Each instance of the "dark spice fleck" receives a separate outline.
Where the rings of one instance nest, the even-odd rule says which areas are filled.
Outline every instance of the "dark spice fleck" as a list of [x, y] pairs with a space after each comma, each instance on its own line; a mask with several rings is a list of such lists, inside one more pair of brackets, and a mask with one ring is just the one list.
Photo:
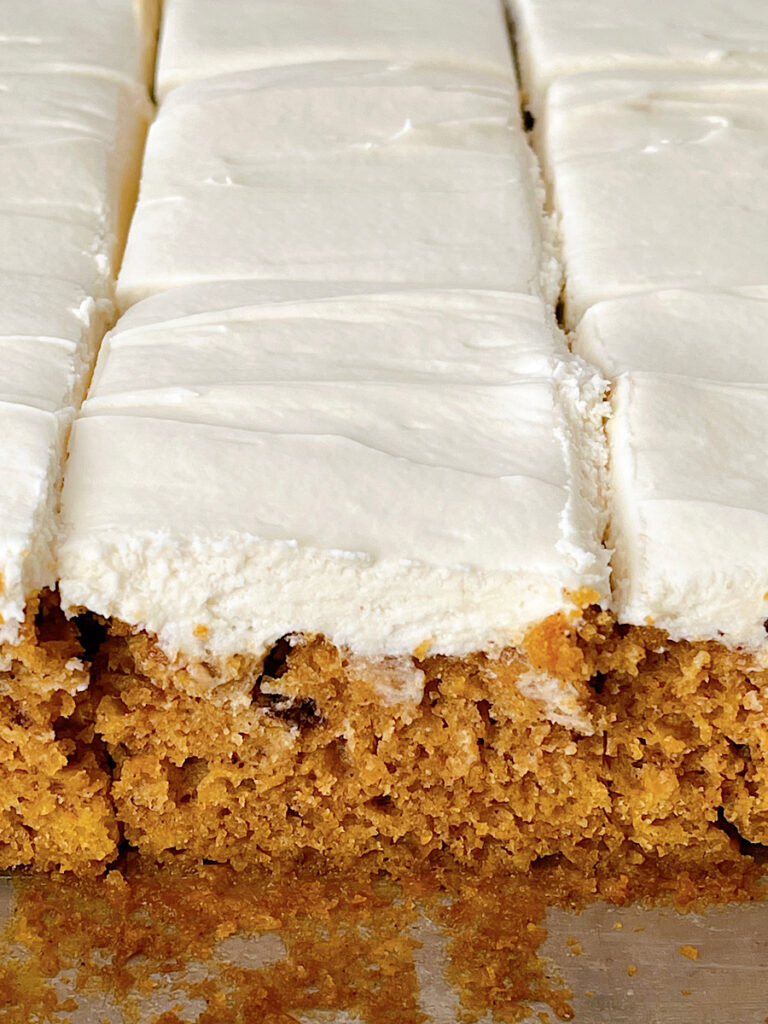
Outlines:
[[322, 718], [318, 712], [316, 702], [311, 698], [303, 698], [294, 702], [279, 695], [264, 695], [269, 698], [273, 697], [276, 702], [273, 706], [267, 708], [267, 712], [270, 716], [286, 722], [299, 728], [304, 728], [322, 723]]

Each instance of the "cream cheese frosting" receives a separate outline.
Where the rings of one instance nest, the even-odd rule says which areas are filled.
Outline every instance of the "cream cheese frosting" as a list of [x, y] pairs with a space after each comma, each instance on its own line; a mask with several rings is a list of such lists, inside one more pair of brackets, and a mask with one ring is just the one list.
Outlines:
[[522, 79], [534, 114], [543, 113], [545, 93], [555, 78], [593, 71], [648, 70], [689, 70], [735, 75], [768, 75], [768, 6], [753, 0], [677, 0], [673, 3], [649, 5], [646, 0], [578, 0], [507, 0], [512, 14]]
[[111, 240], [105, 231], [95, 226], [93, 216], [74, 207], [50, 205], [42, 209], [33, 207], [0, 209], [0, 236], [4, 240], [0, 250], [0, 272], [33, 275], [42, 278], [49, 276], [67, 279], [83, 285], [88, 293], [101, 297], [110, 297], [113, 292], [112, 275]]
[[87, 367], [85, 346], [58, 338], [0, 337], [0, 364], [3, 372], [0, 381], [0, 400], [31, 406], [51, 412], [64, 408], [70, 408], [83, 397]]
[[[602, 458], [602, 380], [564, 350], [541, 303], [531, 297], [482, 292], [370, 294], [283, 295], [281, 302], [263, 302], [263, 286], [239, 284], [213, 287], [210, 301], [205, 287], [155, 296], [131, 311], [111, 334], [100, 356], [93, 388], [76, 423], [63, 503], [65, 535], [60, 554], [61, 592], [66, 607], [82, 606], [150, 629], [166, 650], [192, 656], [260, 653], [284, 633], [320, 633], [366, 657], [408, 655], [426, 641], [435, 652], [460, 653], [515, 641], [533, 622], [570, 605], [566, 592], [587, 585], [606, 592], [597, 475]], [[345, 375], [342, 347], [350, 348], [351, 368]]]
[[[84, 394], [98, 339], [111, 316], [112, 303], [89, 292], [93, 283], [106, 287], [108, 278], [98, 273], [92, 255], [71, 244], [64, 229], [66, 221], [13, 217], [14, 225], [29, 223], [49, 229], [53, 252], [39, 249], [40, 261], [36, 261], [34, 247], [45, 234], [17, 234], [3, 238], [3, 254], [14, 264], [14, 254], [22, 255], [40, 271], [40, 263], [57, 263], [51, 256], [61, 254], [57, 269], [74, 275], [72, 279], [54, 277], [48, 272], [34, 274], [27, 269], [3, 270], [0, 281], [0, 472], [3, 482], [0, 495], [0, 643], [15, 642], [29, 593], [56, 583], [53, 544], [56, 530], [55, 513], [61, 481], [65, 441], [74, 410]], [[82, 276], [78, 280], [76, 260], [67, 265], [66, 256], [83, 256]], [[11, 218], [0, 216], [0, 229]]]
[[0, 274], [0, 368], [0, 401], [32, 406], [52, 413], [78, 407], [83, 399], [99, 343], [112, 319], [113, 306], [107, 299], [96, 300], [78, 281], [6, 271]]
[[724, 291], [671, 289], [626, 297], [622, 300], [599, 303], [588, 310], [573, 337], [573, 349], [610, 379], [627, 372], [638, 371], [738, 384], [768, 384], [768, 294], [752, 293], [747, 289]]
[[151, 77], [159, 12], [159, 0], [38, 0], [17, 3], [5, 1], [2, 5], [2, 33], [0, 37], [0, 67], [5, 71], [15, 70], [86, 74], [149, 84]]
[[685, 74], [626, 73], [584, 75], [558, 81], [552, 86], [540, 136], [558, 210], [567, 283], [565, 310], [568, 324], [573, 327], [592, 303], [634, 292], [681, 287], [768, 287], [768, 79], [729, 80]]
[[[30, 356], [37, 341], [65, 342], [72, 346], [72, 351], [83, 349], [83, 354], [76, 357], [91, 361], [96, 345], [103, 335], [107, 318], [112, 314], [112, 304], [105, 299], [97, 300], [88, 289], [89, 275], [81, 281], [74, 274], [71, 278], [20, 271], [4, 267], [0, 276], [0, 309], [2, 313], [0, 337], [15, 344], [30, 344]], [[63, 272], [71, 271], [71, 267], [61, 266]], [[68, 397], [63, 404], [70, 404]]]
[[118, 284], [119, 303], [123, 309], [151, 293], [183, 285], [230, 278], [333, 280], [502, 288], [524, 292], [556, 292], [558, 275], [541, 215], [537, 167], [517, 121], [516, 88], [508, 77], [430, 68], [398, 68], [375, 62], [340, 62], [235, 74], [181, 86], [169, 95], [149, 133], [140, 195]]
[[91, 75], [29, 72], [1, 72], [0, 83], [0, 208], [7, 211], [18, 209], [45, 217], [50, 210], [76, 208], [80, 223], [90, 224], [94, 236], [104, 236], [111, 257], [116, 263], [122, 250], [135, 192], [145, 131], [150, 117], [150, 105], [142, 87]]
[[[30, 593], [56, 584], [55, 546], [57, 511], [68, 427], [85, 391], [99, 340], [113, 316], [114, 275], [126, 228], [149, 108], [145, 85], [138, 82], [139, 28], [135, 28], [138, 9], [133, 3], [51, 4], [44, 0], [33, 5], [7, 4], [3, 10], [3, 35], [0, 43], [0, 419], [0, 644], [16, 642]], [[118, 42], [110, 34], [120, 28], [125, 30]]]
[[0, 494], [0, 644], [17, 641], [19, 624], [23, 619], [27, 595], [55, 582], [55, 557], [54, 553], [56, 488], [59, 480], [67, 420], [63, 415], [3, 399], [0, 403], [0, 477], [3, 482]]
[[240, 70], [337, 60], [382, 60], [402, 65], [421, 64], [450, 66], [512, 74], [511, 52], [500, 0], [390, 0], [385, 5], [378, 0], [295, 0], [174, 0], [165, 0], [156, 81], [157, 96], [162, 100], [169, 90], [185, 82]]
[[574, 346], [613, 379], [609, 425], [614, 604], [622, 621], [651, 621], [677, 638], [721, 640], [733, 646], [767, 650], [768, 639], [768, 399], [768, 299], [746, 294], [673, 290], [601, 302], [588, 311], [578, 329]]
[[[244, 379], [260, 383], [382, 381], [414, 384], [455, 383], [488, 385], [508, 383], [510, 376], [546, 376], [550, 371], [553, 351], [566, 352], [560, 336], [549, 336], [543, 304], [536, 298], [497, 292], [436, 290], [371, 290], [371, 286], [294, 282], [218, 282], [199, 287], [185, 287], [135, 305], [122, 317], [118, 329], [105, 337], [93, 382], [88, 408], [138, 406], [146, 400], [155, 405], [170, 382], [170, 397], [184, 394], [200, 396], [212, 386]], [[509, 317], [515, 320], [515, 332], [509, 330]]]

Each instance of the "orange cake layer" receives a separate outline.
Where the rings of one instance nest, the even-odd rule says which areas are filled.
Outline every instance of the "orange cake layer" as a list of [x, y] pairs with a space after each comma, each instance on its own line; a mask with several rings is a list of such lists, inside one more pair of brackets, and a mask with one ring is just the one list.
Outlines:
[[[751, 671], [749, 660], [714, 643], [671, 642], [657, 629], [619, 626], [610, 614], [591, 607], [578, 625], [556, 615], [528, 633], [524, 647], [489, 656], [414, 658], [414, 667], [425, 675], [421, 701], [386, 704], [380, 695], [382, 665], [366, 665], [322, 639], [285, 638], [263, 660], [236, 657], [216, 665], [171, 663], [150, 636], [113, 623], [95, 666], [96, 726], [115, 764], [112, 796], [128, 842], [152, 858], [228, 861], [238, 868], [261, 862], [294, 862], [319, 854], [344, 867], [362, 859], [396, 873], [447, 853], [459, 864], [524, 869], [537, 859], [557, 853], [589, 873], [599, 860], [635, 866], [648, 856], [685, 855], [687, 850], [712, 863], [728, 856], [733, 828], [752, 843], [768, 841], [768, 766], [762, 710], [768, 671]], [[517, 687], [531, 670], [547, 673], [578, 694], [581, 730], [551, 720], [560, 716]]]
[[85, 874], [101, 870], [115, 857], [119, 832], [110, 795], [110, 777], [103, 746], [94, 733], [92, 693], [87, 688], [89, 676], [74, 626], [65, 620], [52, 596], [46, 593], [30, 602], [19, 644], [0, 646], [0, 869], [26, 864], [37, 870], [63, 869]]

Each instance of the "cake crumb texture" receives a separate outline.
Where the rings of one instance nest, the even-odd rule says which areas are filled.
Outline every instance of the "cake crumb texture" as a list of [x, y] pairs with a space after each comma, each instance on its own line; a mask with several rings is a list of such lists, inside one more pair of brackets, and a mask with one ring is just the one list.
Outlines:
[[[467, 1023], [490, 1019], [507, 1024], [530, 1020], [531, 1004], [545, 1005], [558, 1020], [574, 1019], [574, 995], [542, 952], [550, 906], [574, 912], [601, 895], [623, 905], [632, 900], [698, 910], [705, 904], [755, 901], [765, 896], [754, 861], [733, 851], [723, 863], [707, 865], [695, 858], [661, 858], [627, 870], [620, 886], [609, 862], [590, 877], [555, 857], [524, 873], [469, 874], [446, 859], [399, 880], [366, 871], [364, 864], [342, 873], [314, 863], [289, 871], [256, 869], [241, 873], [222, 865], [156, 867], [130, 853], [103, 879], [38, 876], [19, 878], [14, 883], [16, 908], [1, 937], [0, 996], [4, 1024], [21, 1024], [92, 1006], [94, 997], [120, 1010], [119, 1020], [152, 1024], [189, 1024], [193, 1021], [290, 1022], [320, 1011], [374, 1024], [423, 1024], [444, 1008], [447, 993], [455, 997], [457, 1018]], [[428, 995], [423, 984], [425, 963], [431, 965], [437, 948], [447, 984]], [[254, 941], [243, 957], [232, 954], [244, 940]]]
[[[360, 671], [360, 663], [322, 638], [284, 638], [265, 659], [231, 658], [214, 665], [174, 664], [148, 635], [114, 624], [94, 670], [95, 730], [104, 739], [115, 765], [112, 794], [129, 843], [151, 858], [161, 861], [227, 860], [237, 868], [323, 856], [344, 868], [364, 860], [395, 874], [447, 854], [464, 866], [525, 870], [538, 859], [557, 854], [589, 875], [607, 857], [618, 867], [693, 850], [714, 864], [729, 854], [735, 830], [753, 844], [768, 841], [768, 795], [763, 706], [768, 677], [743, 655], [713, 643], [672, 642], [654, 627], [626, 627], [594, 605], [576, 622], [558, 614], [530, 631], [522, 648], [504, 650], [500, 656], [428, 657], [412, 663], [424, 676], [422, 699], [388, 705]], [[531, 670], [550, 675], [569, 691], [583, 729], [554, 722], [550, 707], [517, 684]], [[200, 672], [207, 673], [204, 695], [195, 686]]]
[[88, 675], [74, 625], [66, 621], [50, 593], [31, 599], [18, 644], [0, 646], [0, 870], [26, 864], [38, 871], [70, 871], [80, 874], [99, 873], [117, 854], [118, 828], [109, 791], [110, 779], [100, 741], [95, 737], [92, 699], [87, 689]]

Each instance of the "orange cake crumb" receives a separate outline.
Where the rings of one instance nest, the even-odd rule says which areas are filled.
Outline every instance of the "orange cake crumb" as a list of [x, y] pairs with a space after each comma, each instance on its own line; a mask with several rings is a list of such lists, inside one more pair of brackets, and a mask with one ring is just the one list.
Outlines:
[[[423, 1024], [425, 1017], [419, 1001], [418, 960], [421, 944], [418, 922], [429, 921], [442, 936], [445, 977], [456, 994], [462, 1020], [470, 1024], [486, 1019], [512, 1024], [528, 1019], [533, 1004], [545, 1005], [558, 1020], [573, 1020], [570, 989], [551, 975], [551, 965], [541, 955], [547, 908], [579, 909], [605, 893], [600, 875], [590, 878], [558, 857], [539, 864], [526, 873], [506, 872], [476, 876], [448, 859], [397, 880], [359, 865], [351, 872], [338, 872], [319, 862], [294, 869], [237, 871], [223, 865], [167, 866], [159, 869], [131, 853], [102, 879], [36, 876], [15, 879], [16, 909], [5, 930], [0, 968], [0, 1000], [5, 1024], [24, 1024], [33, 1019], [53, 1019], [67, 1007], [103, 995], [123, 1010], [125, 1019], [148, 1024], [191, 1024], [182, 1007], [194, 998], [205, 1007], [197, 1022], [291, 1021], [316, 1011], [343, 1014], [370, 1024]], [[718, 903], [764, 898], [753, 860], [737, 855], [699, 890], [701, 901]], [[669, 885], [676, 873], [670, 864], [648, 863], [626, 875], [626, 889], [634, 899], [688, 906], [689, 884]], [[225, 943], [233, 937], [271, 936], [273, 952], [260, 963], [234, 961]], [[160, 1015], [148, 1013], [146, 998], [159, 991], [177, 1008]], [[53, 987], [64, 971], [73, 981], [64, 995]]]
[[[99, 872], [117, 855], [118, 827], [127, 843], [156, 861], [221, 861], [239, 868], [322, 856], [343, 869], [363, 861], [396, 876], [447, 855], [475, 871], [524, 870], [541, 858], [560, 856], [589, 876], [611, 864], [610, 899], [625, 902], [627, 873], [649, 859], [679, 864], [695, 898], [702, 872], [688, 875], [688, 864], [708, 864], [715, 877], [742, 840], [760, 844], [768, 839], [768, 744], [763, 723], [768, 689], [768, 669], [757, 669], [744, 654], [713, 643], [673, 642], [659, 629], [622, 626], [594, 605], [575, 620], [557, 614], [529, 632], [524, 647], [459, 658], [425, 654], [402, 670], [423, 680], [420, 699], [399, 699], [398, 659], [382, 668], [316, 637], [285, 637], [263, 658], [243, 655], [208, 663], [168, 658], [152, 636], [114, 622], [89, 626], [96, 639], [92, 672], [82, 658], [76, 627], [63, 619], [52, 597], [32, 606], [22, 642], [2, 655], [8, 668], [0, 674], [7, 806], [0, 816], [0, 864]], [[531, 676], [555, 681], [554, 692], [570, 702], [567, 716], [521, 682]], [[382, 677], [391, 694], [382, 698]]]
[[[620, 626], [610, 614], [592, 606], [575, 622], [557, 614], [529, 632], [523, 649], [462, 657], [426, 656], [411, 661], [412, 671], [424, 674], [423, 697], [417, 702], [388, 703], [377, 689], [377, 670], [321, 638], [285, 638], [263, 659], [241, 656], [214, 663], [171, 661], [150, 636], [113, 622], [94, 667], [95, 727], [115, 763], [111, 793], [128, 842], [157, 861], [210, 858], [238, 867], [320, 855], [344, 867], [365, 858], [393, 874], [447, 853], [476, 870], [524, 869], [539, 858], [558, 854], [590, 873], [599, 861], [615, 864], [614, 898], [620, 897], [623, 871], [649, 857], [694, 855], [714, 866], [729, 859], [736, 832], [753, 843], [768, 838], [768, 748], [761, 709], [768, 690], [768, 673], [718, 644], [674, 642], [654, 628]], [[573, 726], [517, 682], [533, 669], [567, 689], [583, 727]]]
[[24, 864], [39, 870], [69, 870], [81, 873], [99, 873], [116, 856], [119, 833], [110, 794], [110, 777], [103, 745], [94, 733], [94, 707], [88, 687], [89, 675], [74, 626], [65, 620], [53, 595], [46, 593], [30, 600], [19, 643], [0, 647], [0, 869]]

